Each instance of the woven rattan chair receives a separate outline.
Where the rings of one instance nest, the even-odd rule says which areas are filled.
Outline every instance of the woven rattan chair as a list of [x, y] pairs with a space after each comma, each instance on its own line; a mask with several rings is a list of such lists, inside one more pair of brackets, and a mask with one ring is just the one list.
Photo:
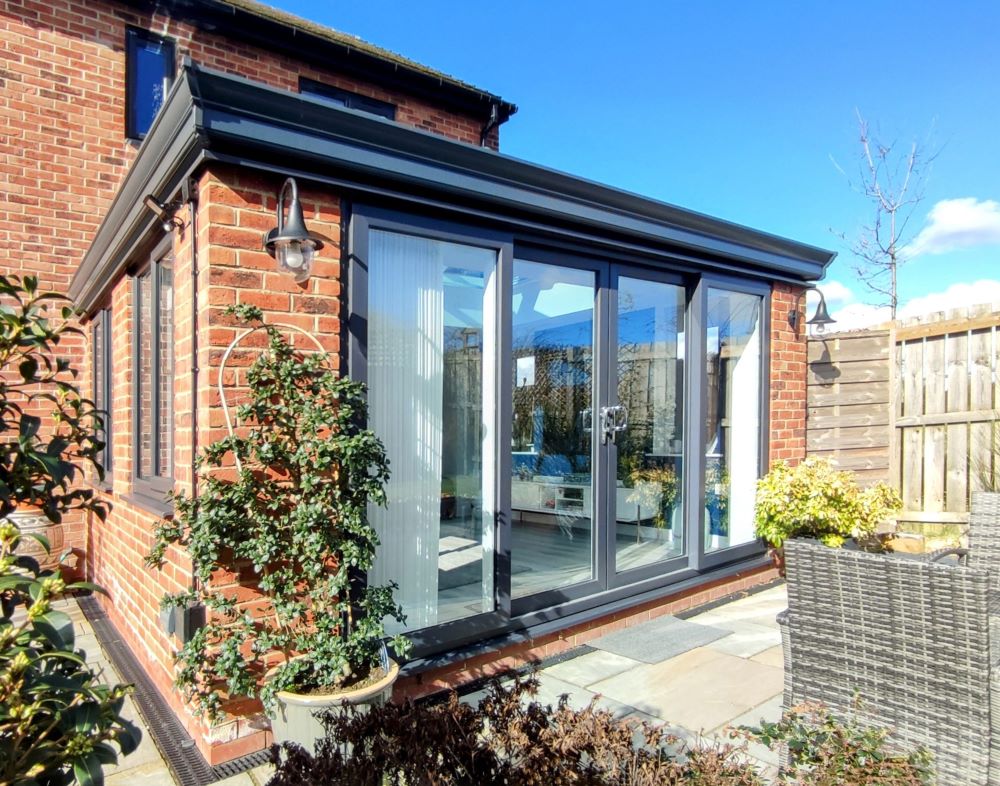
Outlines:
[[991, 653], [989, 609], [990, 571], [970, 565], [945, 564], [827, 547], [811, 541], [791, 540], [785, 546], [789, 609], [781, 618], [785, 661], [785, 709], [813, 700], [826, 704], [836, 715], [852, 715], [864, 722], [892, 728], [896, 742], [906, 747], [923, 746], [932, 752], [939, 783], [945, 786], [1000, 786], [1000, 687], [994, 678], [995, 653]]

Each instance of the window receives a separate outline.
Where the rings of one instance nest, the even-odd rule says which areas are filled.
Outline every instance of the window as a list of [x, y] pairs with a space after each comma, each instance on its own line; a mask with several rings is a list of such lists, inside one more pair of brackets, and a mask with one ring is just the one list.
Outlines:
[[300, 78], [299, 86], [300, 94], [323, 100], [328, 103], [353, 109], [384, 117], [390, 120], [395, 120], [396, 108], [393, 104], [364, 96], [306, 78]]
[[110, 486], [112, 474], [112, 378], [111, 331], [111, 308], [104, 308], [98, 312], [93, 322], [92, 332], [93, 362], [93, 398], [96, 409], [100, 411], [103, 421], [103, 428], [99, 433], [100, 439], [106, 444], [98, 460], [105, 470], [105, 484]]
[[133, 493], [154, 503], [163, 506], [166, 492], [171, 490], [173, 483], [173, 326], [173, 256], [168, 249], [155, 254], [147, 268], [135, 277], [133, 296], [134, 345], [133, 350]]
[[126, 136], [132, 139], [142, 139], [148, 131], [163, 103], [174, 77], [175, 59], [173, 42], [140, 29], [129, 28], [126, 33]]

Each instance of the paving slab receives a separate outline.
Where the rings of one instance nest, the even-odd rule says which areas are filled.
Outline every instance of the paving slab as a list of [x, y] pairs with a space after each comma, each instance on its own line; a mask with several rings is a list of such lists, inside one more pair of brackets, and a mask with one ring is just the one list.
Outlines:
[[707, 625], [685, 621], [669, 615], [664, 616], [614, 632], [587, 643], [592, 647], [649, 664], [661, 662], [730, 634], [729, 631]]
[[781, 639], [780, 632], [776, 627], [758, 624], [753, 622], [733, 621], [721, 626], [729, 630], [731, 634], [712, 642], [708, 646], [725, 653], [745, 658], [749, 658], [776, 646], [780, 648]]
[[564, 661], [544, 669], [542, 673], [558, 678], [575, 685], [586, 687], [599, 681], [640, 665], [641, 661], [619, 655], [609, 651], [596, 650]]
[[784, 660], [781, 646], [776, 646], [758, 653], [751, 658], [753, 661], [778, 668], [783, 670], [784, 664]]
[[631, 705], [643, 712], [695, 732], [715, 729], [780, 693], [783, 687], [782, 670], [705, 647], [701, 647], [660, 663], [644, 665], [594, 684], [591, 689], [611, 698]]
[[106, 778], [105, 782], [106, 786], [177, 786], [166, 766], [161, 763], [151, 763], [141, 767], [131, 768]]

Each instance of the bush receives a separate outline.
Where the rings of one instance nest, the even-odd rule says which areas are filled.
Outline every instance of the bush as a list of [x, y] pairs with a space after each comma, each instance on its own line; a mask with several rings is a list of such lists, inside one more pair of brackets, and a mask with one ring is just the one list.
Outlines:
[[793, 468], [783, 461], [776, 461], [771, 471], [757, 483], [755, 518], [755, 533], [777, 549], [790, 537], [813, 537], [830, 546], [841, 546], [848, 536], [861, 540], [871, 539], [878, 524], [902, 508], [898, 492], [881, 482], [863, 490], [859, 489], [852, 473], [837, 470], [827, 459], [808, 458]]
[[[52, 603], [69, 591], [100, 589], [89, 583], [66, 584], [60, 576], [42, 571], [34, 558], [16, 552], [23, 536], [18, 527], [3, 517], [24, 506], [38, 506], [50, 521], [59, 523], [66, 511], [88, 511], [103, 518], [107, 511], [92, 489], [80, 485], [83, 469], [89, 465], [100, 478], [104, 474], [96, 459], [104, 445], [99, 439], [100, 415], [74, 384], [75, 372], [66, 360], [53, 356], [63, 336], [80, 332], [68, 323], [73, 315], [62, 295], [39, 293], [35, 277], [0, 276], [0, 544], [0, 783], [4, 786], [56, 786], [76, 781], [84, 786], [102, 782], [102, 766], [115, 763], [117, 755], [113, 742], [125, 755], [135, 748], [139, 732], [119, 715], [128, 686], [105, 687], [75, 648], [72, 620]], [[50, 320], [49, 306], [61, 305], [61, 321]], [[31, 535], [48, 551], [49, 545], [41, 535]]]
[[[704, 786], [761, 786], [764, 782], [733, 746], [703, 747], [684, 752], [677, 740], [662, 729], [617, 719], [608, 711], [591, 706], [581, 710], [568, 708], [565, 696], [555, 708], [525, 699], [536, 694], [538, 681], [515, 679], [508, 690], [495, 681], [477, 707], [461, 703], [454, 692], [441, 703], [387, 705], [360, 713], [349, 710], [327, 716], [327, 738], [319, 743], [315, 758], [294, 744], [273, 753], [278, 770], [268, 786], [469, 786], [673, 786], [680, 783]], [[342, 747], [332, 740], [349, 743]]]
[[779, 783], [795, 786], [841, 786], [845, 784], [860, 786], [925, 786], [934, 782], [929, 753], [923, 750], [904, 752], [893, 748], [889, 741], [889, 730], [864, 726], [851, 717], [842, 722], [821, 705], [811, 704], [788, 711], [779, 723], [763, 723], [760, 727], [744, 730], [750, 737], [770, 747], [779, 744], [787, 745], [790, 764], [779, 774]]

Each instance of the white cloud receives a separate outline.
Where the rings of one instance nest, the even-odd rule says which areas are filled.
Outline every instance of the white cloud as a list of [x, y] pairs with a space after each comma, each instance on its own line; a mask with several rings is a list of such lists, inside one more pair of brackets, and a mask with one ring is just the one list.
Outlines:
[[860, 303], [853, 303], [834, 311], [830, 314], [836, 322], [828, 330], [832, 332], [843, 332], [863, 329], [876, 326], [889, 320], [890, 311], [888, 307], [877, 307]]
[[899, 310], [899, 316], [904, 319], [912, 317], [985, 303], [1000, 302], [1000, 281], [987, 279], [969, 283], [954, 283], [942, 292], [933, 293], [910, 300]]
[[[911, 299], [898, 309], [898, 318], [903, 319], [985, 303], [1000, 303], [1000, 281], [985, 279], [970, 283], [959, 283], [953, 284], [943, 291]], [[889, 307], [876, 307], [859, 303], [850, 303], [831, 313], [837, 323], [829, 329], [833, 332], [843, 332], [873, 327], [889, 321]]]
[[1000, 244], [1000, 202], [989, 200], [980, 201], [970, 197], [938, 201], [929, 211], [926, 225], [903, 252], [906, 257], [911, 258], [924, 254], [939, 254], [962, 248], [986, 245]]
[[855, 298], [853, 291], [839, 281], [831, 280], [819, 284], [818, 287], [822, 292], [829, 306], [836, 304], [840, 304], [845, 305], [853, 302]]

